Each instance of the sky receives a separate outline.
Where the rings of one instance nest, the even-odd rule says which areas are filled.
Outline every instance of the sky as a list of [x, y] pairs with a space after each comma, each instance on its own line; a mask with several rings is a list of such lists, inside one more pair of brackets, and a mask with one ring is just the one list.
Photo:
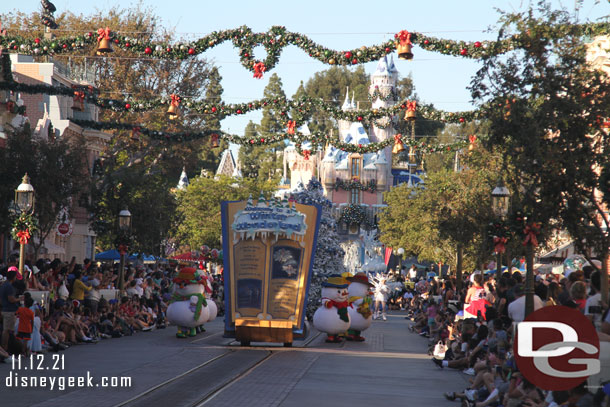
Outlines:
[[[318, 43], [337, 50], [345, 50], [382, 43], [403, 29], [443, 38], [470, 41], [494, 39], [498, 16], [497, 9], [513, 12], [526, 10], [530, 2], [521, 0], [502, 1], [492, 0], [363, 1], [359, 0], [257, 1], [161, 0], [143, 0], [142, 4], [151, 8], [162, 20], [166, 28], [174, 29], [178, 37], [189, 39], [199, 38], [212, 31], [247, 25], [256, 32], [266, 32], [272, 25], [283, 25], [290, 31], [303, 33]], [[473, 108], [467, 87], [480, 64], [465, 58], [447, 56], [425, 51], [415, 46], [413, 61], [394, 60], [401, 76], [411, 75], [418, 95], [424, 103], [433, 103], [437, 108], [449, 111], [469, 110]], [[264, 88], [271, 73], [266, 73], [262, 80], [254, 79], [251, 72], [241, 66], [237, 51], [229, 41], [202, 54], [219, 67], [224, 90], [223, 99], [228, 103], [238, 103], [262, 98]], [[298, 48], [291, 46], [285, 48], [274, 70], [280, 76], [286, 96], [292, 97], [301, 81], [305, 82], [316, 73], [329, 67], [309, 57]], [[564, 7], [571, 11], [580, 3], [578, 15], [581, 21], [594, 21], [610, 14], [610, 5], [607, 0], [555, 1], [551, 2], [555, 8]], [[111, 0], [96, 2], [88, 0], [52, 0], [59, 12], [69, 10], [76, 14], [89, 14], [95, 11], [138, 4]], [[248, 120], [258, 122], [261, 116], [260, 112], [253, 112], [246, 115], [228, 118], [223, 121], [223, 130], [242, 135]], [[36, 0], [22, 0], [16, 8], [13, 2], [3, 0], [0, 5], [0, 14], [17, 9], [23, 12], [40, 11], [40, 2]], [[365, 70], [369, 73], [374, 72], [377, 62], [365, 63]], [[254, 51], [256, 56], [265, 54], [262, 48]]]

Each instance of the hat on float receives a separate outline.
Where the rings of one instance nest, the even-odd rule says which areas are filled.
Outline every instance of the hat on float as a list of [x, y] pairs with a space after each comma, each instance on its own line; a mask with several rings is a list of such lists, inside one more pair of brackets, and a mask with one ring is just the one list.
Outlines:
[[328, 277], [327, 281], [323, 282], [322, 282], [321, 286], [323, 287], [330, 288], [347, 288], [349, 284], [349, 281], [340, 275], [336, 274], [333, 274]]
[[363, 272], [358, 272], [353, 276], [347, 277], [347, 280], [353, 283], [360, 283], [366, 285], [370, 287], [374, 286], [369, 280], [367, 275]]
[[183, 267], [179, 272], [179, 273], [173, 280], [174, 283], [183, 284], [205, 284], [205, 280], [201, 274], [199, 274], [197, 269], [193, 267]]

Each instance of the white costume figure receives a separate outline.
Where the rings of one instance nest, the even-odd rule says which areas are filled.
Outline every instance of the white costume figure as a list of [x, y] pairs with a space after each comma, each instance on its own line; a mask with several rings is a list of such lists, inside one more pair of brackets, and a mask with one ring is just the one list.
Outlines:
[[388, 277], [384, 274], [379, 274], [372, 278], [374, 289], [375, 313], [373, 319], [377, 319], [381, 316], [384, 321], [386, 320], [386, 303], [388, 294], [390, 290], [386, 283]]
[[339, 275], [330, 275], [326, 282], [322, 282], [322, 304], [315, 312], [313, 318], [313, 323], [316, 329], [327, 334], [326, 342], [338, 343], [343, 340], [337, 335], [347, 331], [350, 326], [350, 320], [348, 310], [348, 288], [349, 282], [344, 278]]
[[350, 328], [348, 331], [347, 339], [360, 342], [366, 339], [359, 334], [371, 326], [372, 322], [372, 313], [371, 309], [372, 301], [371, 294], [372, 296], [371, 287], [374, 285], [370, 283], [367, 275], [363, 272], [359, 272], [355, 276], [346, 278], [350, 283], [348, 289], [349, 297], [348, 301], [350, 305], [348, 312], [350, 319]]
[[172, 301], [167, 310], [167, 318], [169, 322], [178, 325], [178, 330], [176, 336], [180, 338], [196, 335], [196, 327], [200, 326], [207, 322], [209, 315], [207, 305], [207, 301], [204, 294], [206, 287], [206, 277], [195, 268], [185, 267], [179, 272], [178, 276], [174, 278], [174, 292]]

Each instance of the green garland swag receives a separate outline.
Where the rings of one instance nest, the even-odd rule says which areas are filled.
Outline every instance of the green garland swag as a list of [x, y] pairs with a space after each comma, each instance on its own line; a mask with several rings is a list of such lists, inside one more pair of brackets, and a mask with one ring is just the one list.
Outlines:
[[[294, 45], [306, 52], [310, 57], [329, 65], [353, 65], [371, 62], [395, 51], [399, 42], [399, 34], [395, 34], [395, 39], [371, 46], [364, 46], [350, 50], [338, 51], [330, 49], [316, 43], [303, 34], [288, 31], [284, 26], [274, 26], [265, 33], [255, 33], [247, 25], [239, 28], [215, 31], [197, 40], [186, 42], [171, 43], [145, 40], [124, 36], [116, 32], [109, 31], [109, 39], [115, 47], [138, 56], [171, 60], [182, 60], [199, 55], [227, 41], [231, 41], [235, 47], [239, 49], [240, 62], [247, 69], [253, 72], [256, 78], [261, 78], [263, 73], [272, 70], [277, 63], [284, 47]], [[527, 48], [532, 40], [525, 34], [516, 35], [497, 41], [457, 41], [438, 38], [414, 32], [410, 36], [410, 42], [426, 50], [453, 56], [475, 59], [483, 59], [519, 48]], [[88, 32], [81, 35], [51, 39], [37, 38], [33, 40], [17, 35], [0, 36], [0, 46], [12, 52], [34, 55], [73, 54], [98, 43], [98, 33]], [[594, 36], [610, 32], [610, 23], [588, 23], [550, 26], [545, 36], [558, 38], [568, 35]], [[255, 57], [253, 49], [263, 45], [267, 55], [265, 59], [260, 60]]]
[[368, 191], [374, 193], [377, 189], [376, 180], [371, 180], [366, 183], [368, 184], [363, 184], [358, 180], [354, 179], [354, 180], [345, 181], [337, 177], [334, 187], [335, 191], [342, 189], [348, 191], [354, 189], [358, 189], [362, 191]]
[[350, 204], [343, 211], [340, 216], [339, 221], [348, 224], [346, 225], [355, 224], [360, 224], [366, 226], [370, 226], [366, 211], [363, 207], [357, 204]]
[[24, 244], [27, 244], [29, 240], [38, 229], [38, 222], [36, 218], [31, 214], [23, 213], [16, 217], [13, 223], [11, 230], [11, 235], [14, 240]]

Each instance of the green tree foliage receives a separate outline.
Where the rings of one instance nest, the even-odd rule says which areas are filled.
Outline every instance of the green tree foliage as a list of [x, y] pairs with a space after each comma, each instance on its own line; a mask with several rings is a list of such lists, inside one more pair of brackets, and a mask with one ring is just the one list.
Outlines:
[[[215, 149], [211, 149], [209, 139], [180, 144], [155, 141], [123, 131], [116, 131], [107, 152], [101, 158], [96, 167], [94, 188], [91, 192], [90, 209], [101, 248], [112, 248], [119, 210], [127, 205], [134, 214], [133, 221], [135, 247], [158, 253], [159, 244], [170, 228], [174, 204], [170, 189], [175, 186], [184, 165], [192, 173], [198, 173], [203, 169], [214, 172], [226, 143]], [[170, 101], [170, 93], [197, 99], [207, 97], [218, 101], [222, 94], [219, 71], [202, 58], [193, 58], [183, 61], [171, 61], [148, 58], [135, 59], [117, 48], [110, 58], [94, 57], [94, 49], [83, 50], [82, 57], [55, 56], [53, 61], [66, 65], [78, 78], [84, 70], [93, 71], [93, 77], [82, 77], [96, 84], [102, 96], [115, 98], [119, 95], [130, 95], [135, 98], [166, 97]], [[78, 32], [96, 32], [99, 27], [106, 27], [133, 37], [133, 40], [162, 40], [170, 42], [176, 40], [174, 31], [162, 28], [160, 18], [141, 2], [127, 8], [114, 8], [87, 15], [76, 15], [70, 12], [58, 13], [56, 20], [63, 30]], [[182, 115], [171, 121], [166, 116], [167, 106], [156, 111], [133, 114], [114, 112], [107, 108], [100, 112], [99, 120], [146, 123], [146, 127], [159, 130], [177, 131], [190, 130], [219, 129], [218, 120], [206, 122], [202, 115]], [[43, 27], [40, 23], [40, 14], [13, 13], [0, 15], [4, 27], [30, 38], [43, 37]], [[87, 105], [85, 115], [90, 112], [93, 107]]]
[[220, 247], [221, 229], [220, 205], [223, 200], [246, 200], [250, 194], [256, 199], [262, 191], [268, 199], [275, 190], [276, 185], [269, 181], [261, 181], [245, 178], [237, 180], [224, 176], [213, 178], [203, 176], [194, 178], [186, 189], [177, 193], [177, 211], [179, 218], [178, 226], [173, 232], [174, 237], [182, 244], [186, 244], [193, 248], [198, 248], [205, 244], [211, 247]]
[[83, 138], [49, 140], [45, 135], [33, 137], [30, 125], [25, 126], [8, 132], [6, 148], [0, 148], [0, 212], [2, 230], [8, 230], [10, 226], [9, 208], [14, 199], [14, 191], [21, 182], [23, 175], [27, 172], [35, 191], [35, 215], [38, 219], [40, 229], [33, 235], [39, 239], [37, 244], [31, 240], [36, 255], [59, 221], [58, 216], [65, 209], [70, 217], [72, 210], [82, 202], [89, 178]]

